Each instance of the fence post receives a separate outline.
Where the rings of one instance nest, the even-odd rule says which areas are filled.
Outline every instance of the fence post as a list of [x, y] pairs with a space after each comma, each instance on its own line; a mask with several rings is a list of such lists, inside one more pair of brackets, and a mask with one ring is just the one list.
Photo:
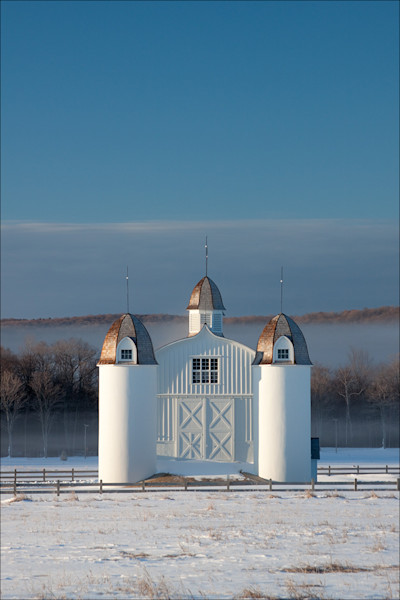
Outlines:
[[18, 495], [17, 494], [17, 489], [16, 482], [14, 479], [13, 490], [14, 496]]
[[57, 498], [60, 494], [60, 480], [57, 480]]
[[355, 478], [354, 481], [354, 491], [357, 491], [357, 478]]
[[400, 478], [397, 478], [397, 491], [400, 491]]
[[230, 491], [230, 480], [228, 475], [227, 480], [227, 491]]
[[72, 481], [74, 481], [74, 468], [72, 468]]
[[144, 493], [145, 489], [145, 481], [143, 481], [142, 484], [142, 490]]
[[272, 491], [272, 480], [270, 477], [269, 482], [269, 490]]
[[17, 478], [17, 469], [14, 469], [14, 486], [16, 486]]
[[311, 480], [311, 488], [313, 492], [315, 488], [315, 481], [313, 477]]
[[103, 482], [101, 478], [100, 483], [100, 494], [104, 493], [103, 492]]
[[388, 473], [388, 465], [386, 465], [386, 473]]
[[328, 474], [330, 477], [331, 473], [331, 465], [329, 465], [328, 468]]
[[187, 481], [185, 478], [184, 487], [185, 491], [187, 491], [188, 483], [187, 485]]
[[359, 470], [359, 465], [357, 465], [357, 473], [358, 475], [360, 471]]
[[46, 471], [44, 467], [43, 469], [43, 482], [47, 481], [46, 480]]

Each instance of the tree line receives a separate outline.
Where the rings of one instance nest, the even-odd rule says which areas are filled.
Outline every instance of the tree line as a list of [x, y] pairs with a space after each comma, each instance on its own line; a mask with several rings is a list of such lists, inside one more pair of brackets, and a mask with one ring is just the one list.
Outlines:
[[[11, 456], [52, 455], [97, 454], [98, 404], [98, 375], [96, 365], [98, 358], [98, 351], [82, 340], [72, 339], [59, 341], [50, 345], [43, 342], [27, 344], [19, 355], [1, 347], [1, 379], [0, 386], [2, 441], [1, 454]], [[399, 357], [386, 364], [375, 365], [365, 351], [351, 350], [344, 365], [334, 369], [318, 364], [312, 368], [311, 389], [312, 435], [320, 438], [320, 446], [399, 446]]]
[[[81, 433], [82, 423], [90, 424], [91, 438], [97, 437], [98, 388], [97, 359], [97, 351], [82, 340], [72, 339], [59, 341], [50, 345], [43, 342], [28, 344], [19, 356], [7, 349], [1, 348], [1, 375], [0, 390], [2, 421], [2, 429], [7, 431], [7, 455], [40, 455], [47, 457], [49, 453], [59, 455], [62, 451], [69, 456], [82, 451], [81, 443], [82, 438]], [[18, 432], [18, 450], [14, 441], [14, 434]], [[87, 452], [86, 446], [83, 451]]]
[[345, 363], [334, 370], [319, 364], [313, 365], [311, 382], [312, 434], [320, 438], [322, 446], [334, 446], [399, 447], [399, 356], [384, 364], [375, 364], [366, 350], [351, 349]]

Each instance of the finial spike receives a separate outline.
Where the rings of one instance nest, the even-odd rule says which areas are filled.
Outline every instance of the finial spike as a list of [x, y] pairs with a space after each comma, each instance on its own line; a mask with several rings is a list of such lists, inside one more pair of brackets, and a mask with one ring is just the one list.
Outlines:
[[126, 272], [126, 291], [127, 309], [127, 313], [129, 313], [129, 276], [128, 267], [127, 265]]
[[206, 278], [208, 274], [208, 246], [207, 237], [206, 235], [205, 242], [205, 262]]
[[280, 312], [283, 313], [283, 266], [281, 266], [281, 270], [280, 287]]

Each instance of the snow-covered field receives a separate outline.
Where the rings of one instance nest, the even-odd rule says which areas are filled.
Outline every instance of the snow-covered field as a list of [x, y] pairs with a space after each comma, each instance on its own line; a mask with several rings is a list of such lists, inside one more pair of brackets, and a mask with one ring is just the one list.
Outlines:
[[[348, 598], [399, 598], [399, 492], [335, 492], [331, 490], [315, 493], [225, 492], [172, 492], [117, 494], [90, 494], [34, 495], [30, 498], [3, 497], [1, 515], [2, 566], [1, 577], [2, 598], [192, 598]], [[328, 450], [323, 450], [321, 464], [398, 464], [398, 451], [376, 450]], [[30, 459], [30, 467], [97, 467], [97, 459], [71, 459], [65, 463], [57, 459]], [[2, 470], [21, 465], [17, 459], [2, 459]]]

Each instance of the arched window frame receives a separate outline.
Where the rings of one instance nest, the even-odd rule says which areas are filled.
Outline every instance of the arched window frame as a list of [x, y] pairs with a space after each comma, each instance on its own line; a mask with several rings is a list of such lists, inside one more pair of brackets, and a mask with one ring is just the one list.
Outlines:
[[[273, 354], [273, 363], [280, 364], [278, 363], [287, 364], [294, 364], [294, 348], [292, 343], [287, 336], [282, 336], [274, 343]], [[284, 356], [281, 355], [284, 354]]]
[[[124, 337], [119, 343], [117, 347], [117, 364], [137, 364], [137, 348], [135, 343], [132, 338], [128, 337]], [[126, 357], [127, 353], [129, 355]]]

